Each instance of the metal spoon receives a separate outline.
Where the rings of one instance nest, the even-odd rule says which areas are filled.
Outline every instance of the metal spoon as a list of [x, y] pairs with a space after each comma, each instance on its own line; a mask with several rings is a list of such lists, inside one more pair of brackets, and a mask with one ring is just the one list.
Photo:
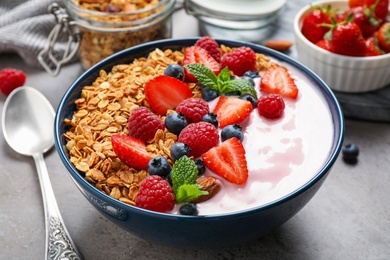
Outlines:
[[4, 105], [2, 117], [2, 128], [5, 139], [10, 146], [17, 152], [24, 155], [33, 157], [36, 165], [41, 187], [45, 214], [46, 240], [46, 244], [45, 259], [82, 259], [82, 257], [73, 243], [65, 226], [59, 211], [49, 178], [46, 166], [44, 162], [43, 153], [49, 150], [54, 144], [53, 129], [55, 113], [52, 106], [44, 96], [37, 90], [31, 87], [24, 86], [16, 89], [7, 98]]

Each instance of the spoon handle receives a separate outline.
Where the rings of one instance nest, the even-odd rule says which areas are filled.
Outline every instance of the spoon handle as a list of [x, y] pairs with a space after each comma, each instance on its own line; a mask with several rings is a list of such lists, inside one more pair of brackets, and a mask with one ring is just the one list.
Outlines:
[[57, 204], [52, 187], [42, 153], [37, 153], [33, 155], [36, 165], [42, 193], [45, 215], [46, 238], [45, 255], [45, 259], [66, 259], [81, 260], [82, 256], [78, 251], [71, 238], [67, 230], [63, 221], [59, 210]]

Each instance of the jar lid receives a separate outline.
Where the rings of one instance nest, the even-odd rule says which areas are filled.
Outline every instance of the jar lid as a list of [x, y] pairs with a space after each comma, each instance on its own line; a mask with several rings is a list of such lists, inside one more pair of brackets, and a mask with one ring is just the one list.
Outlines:
[[276, 12], [283, 7], [287, 0], [234, 0], [192, 0], [193, 4], [205, 9], [216, 12], [221, 13], [231, 14], [238, 15], [251, 15], [257, 16], [268, 15]]

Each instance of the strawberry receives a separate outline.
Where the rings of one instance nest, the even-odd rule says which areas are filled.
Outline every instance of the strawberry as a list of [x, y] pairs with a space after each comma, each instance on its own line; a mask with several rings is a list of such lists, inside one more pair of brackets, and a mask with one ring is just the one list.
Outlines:
[[330, 22], [330, 17], [328, 9], [325, 9], [317, 7], [309, 13], [303, 18], [301, 31], [304, 36], [311, 42], [315, 44], [324, 38], [324, 36], [329, 29], [329, 27], [322, 26], [322, 24], [329, 24]]
[[383, 23], [386, 19], [388, 12], [389, 0], [349, 0], [348, 3], [350, 8], [352, 8], [360, 6], [369, 8], [374, 11], [375, 14], [378, 19]]
[[175, 78], [164, 75], [160, 75], [148, 81], [145, 85], [144, 90], [146, 98], [150, 106], [157, 114], [162, 115], [166, 115], [167, 110], [173, 109], [182, 101], [188, 98], [192, 97], [192, 92], [188, 85], [181, 81]]
[[[207, 67], [217, 75], [219, 74], [220, 68], [219, 64], [208, 52], [208, 51], [198, 46], [192, 46], [187, 48], [186, 49], [184, 55], [183, 65], [193, 64], [193, 63], [205, 65]], [[191, 82], [197, 82], [197, 80], [186, 68], [185, 71], [185, 77], [186, 81]]]
[[366, 38], [372, 36], [377, 30], [380, 26], [381, 22], [380, 21], [376, 16], [374, 12], [374, 11], [367, 7], [359, 6], [351, 8], [344, 13], [344, 18], [348, 17], [351, 13], [354, 17], [353, 22], [357, 24], [361, 30], [362, 32], [363, 37]]
[[207, 168], [208, 168], [216, 174], [224, 178], [230, 182], [239, 185], [243, 184], [247, 181], [248, 177], [248, 172], [247, 163], [245, 155], [245, 150], [242, 144], [236, 137], [232, 137], [222, 143], [218, 146], [211, 149], [207, 152], [202, 155], [202, 158]]
[[377, 39], [373, 37], [368, 37], [370, 38], [365, 39], [366, 47], [365, 51], [365, 55], [363, 56], [376, 56], [384, 54], [384, 51], [379, 48], [378, 44]]
[[116, 135], [112, 135], [111, 138], [112, 146], [114, 151], [120, 160], [127, 165], [137, 170], [146, 170], [148, 166], [148, 163], [152, 156], [147, 152], [145, 144], [142, 140], [135, 138], [131, 136], [118, 134]]
[[268, 93], [279, 94], [285, 97], [297, 98], [299, 92], [294, 80], [286, 69], [278, 66], [273, 66], [266, 71], [261, 79], [260, 84], [260, 90]]
[[334, 52], [330, 47], [329, 41], [325, 39], [322, 40], [316, 43], [317, 46], [331, 52]]
[[217, 118], [219, 123], [219, 127], [222, 128], [228, 125], [234, 124], [238, 124], [242, 122], [247, 118], [248, 118], [253, 108], [253, 107], [250, 101], [236, 98], [237, 97], [225, 96], [220, 96], [216, 106], [214, 109], [213, 113], [217, 115]]
[[379, 28], [377, 36], [378, 41], [381, 48], [383, 50], [387, 53], [389, 53], [390, 51], [390, 24], [389, 22], [384, 24]]

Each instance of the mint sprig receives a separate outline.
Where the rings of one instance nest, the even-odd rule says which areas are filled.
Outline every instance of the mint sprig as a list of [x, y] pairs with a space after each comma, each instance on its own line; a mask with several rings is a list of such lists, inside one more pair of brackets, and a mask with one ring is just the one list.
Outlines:
[[242, 78], [231, 79], [229, 69], [226, 67], [221, 70], [217, 77], [207, 66], [200, 64], [193, 63], [195, 64], [189, 64], [184, 66], [200, 83], [209, 88], [216, 91], [220, 94], [224, 94], [232, 92], [238, 92], [242, 95], [243, 94], [250, 94], [256, 98], [257, 98], [256, 92], [250, 81]]
[[190, 202], [198, 197], [202, 195], [207, 195], [209, 192], [200, 190], [200, 185], [196, 184], [196, 181], [198, 177], [198, 169], [194, 161], [187, 157], [188, 156], [184, 156], [174, 162], [172, 169], [171, 178], [172, 178], [173, 190], [175, 194], [176, 200], [177, 203]]

